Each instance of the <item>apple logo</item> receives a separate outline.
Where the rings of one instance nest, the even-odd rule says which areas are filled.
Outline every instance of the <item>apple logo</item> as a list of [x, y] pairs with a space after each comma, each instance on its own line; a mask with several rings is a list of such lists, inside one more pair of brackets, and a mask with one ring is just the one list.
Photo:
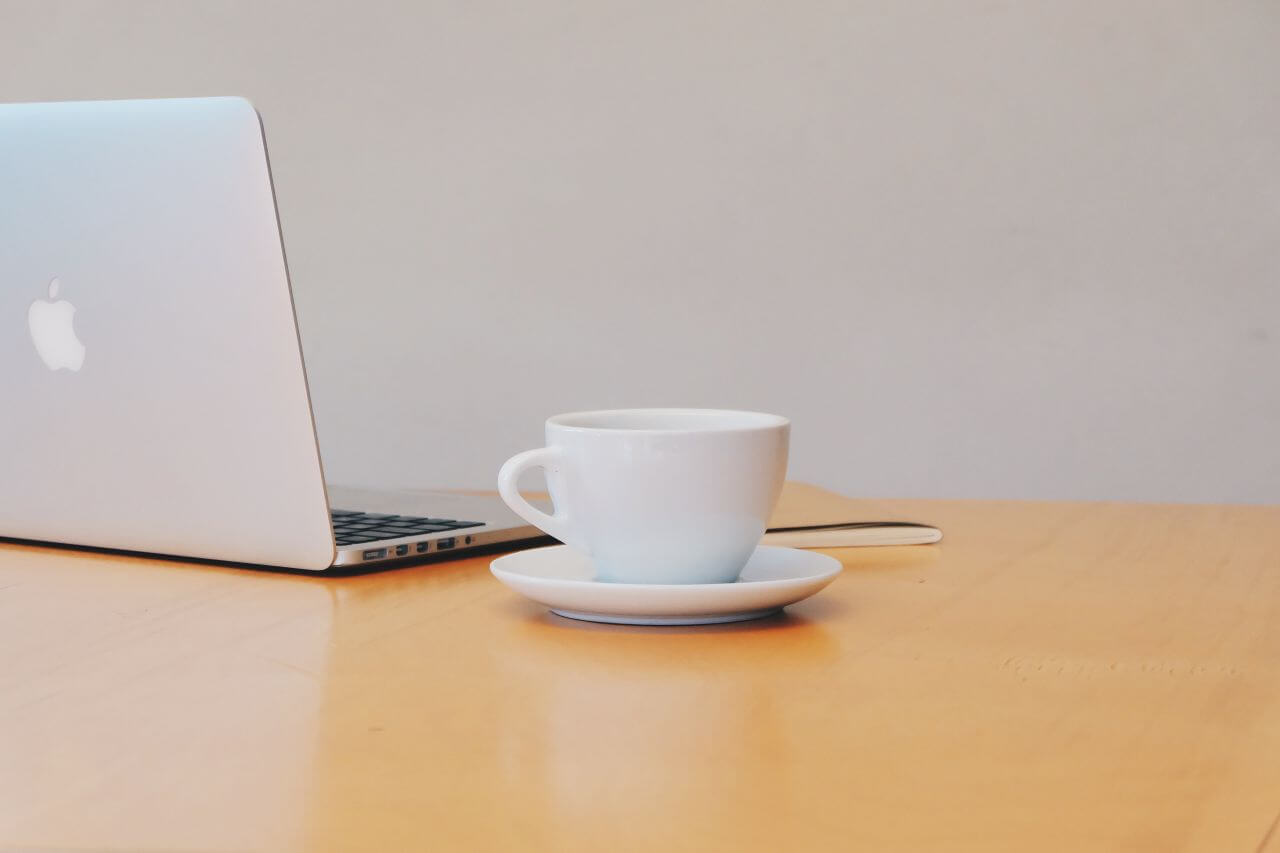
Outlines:
[[85, 347], [74, 332], [73, 319], [76, 308], [71, 302], [57, 299], [60, 282], [55, 276], [48, 284], [48, 296], [50, 301], [37, 300], [31, 304], [28, 314], [29, 331], [39, 356], [51, 370], [67, 369], [74, 372], [79, 371], [84, 361]]

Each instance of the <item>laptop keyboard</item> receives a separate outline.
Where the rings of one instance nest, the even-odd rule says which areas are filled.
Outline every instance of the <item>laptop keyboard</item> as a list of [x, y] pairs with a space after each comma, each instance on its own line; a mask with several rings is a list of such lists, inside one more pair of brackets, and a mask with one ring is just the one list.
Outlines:
[[359, 512], [346, 510], [330, 510], [336, 541], [339, 546], [350, 545], [483, 526], [483, 522]]

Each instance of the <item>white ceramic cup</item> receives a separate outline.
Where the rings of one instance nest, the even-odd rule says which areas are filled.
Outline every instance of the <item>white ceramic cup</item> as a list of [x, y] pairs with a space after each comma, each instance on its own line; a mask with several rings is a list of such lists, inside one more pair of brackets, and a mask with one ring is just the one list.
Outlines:
[[[497, 478], [501, 497], [522, 518], [591, 558], [601, 581], [665, 584], [730, 582], [736, 579], [761, 539], [785, 479], [790, 423], [785, 417], [761, 413], [700, 409], [630, 409], [556, 415], [546, 421], [546, 447], [517, 454], [503, 465]], [[555, 512], [549, 515], [532, 506], [517, 490], [520, 474], [531, 467], [544, 468]]]

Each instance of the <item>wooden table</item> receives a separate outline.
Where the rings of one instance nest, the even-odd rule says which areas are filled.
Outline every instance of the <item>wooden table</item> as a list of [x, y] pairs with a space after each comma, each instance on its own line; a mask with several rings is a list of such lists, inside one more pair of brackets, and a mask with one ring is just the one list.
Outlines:
[[832, 551], [847, 569], [827, 591], [771, 620], [707, 628], [631, 628], [564, 621], [498, 585], [481, 558], [344, 578], [300, 576], [13, 545], [0, 545], [0, 850], [503, 850], [816, 849], [1280, 851], [1280, 508], [956, 501], [849, 501], [808, 487], [790, 486], [780, 519], [902, 517], [937, 523], [947, 532], [940, 546]]

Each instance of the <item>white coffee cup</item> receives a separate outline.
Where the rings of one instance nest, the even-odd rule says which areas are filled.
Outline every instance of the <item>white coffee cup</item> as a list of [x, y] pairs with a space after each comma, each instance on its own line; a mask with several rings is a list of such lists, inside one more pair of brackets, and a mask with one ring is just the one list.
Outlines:
[[[504, 463], [498, 477], [499, 492], [511, 509], [530, 523], [592, 558], [600, 581], [667, 584], [734, 582], [761, 539], [785, 479], [790, 425], [785, 417], [761, 413], [702, 409], [631, 409], [562, 414], [546, 420], [546, 447], [521, 453]], [[533, 507], [517, 490], [520, 474], [532, 467], [544, 468], [555, 512], [549, 515]]]

